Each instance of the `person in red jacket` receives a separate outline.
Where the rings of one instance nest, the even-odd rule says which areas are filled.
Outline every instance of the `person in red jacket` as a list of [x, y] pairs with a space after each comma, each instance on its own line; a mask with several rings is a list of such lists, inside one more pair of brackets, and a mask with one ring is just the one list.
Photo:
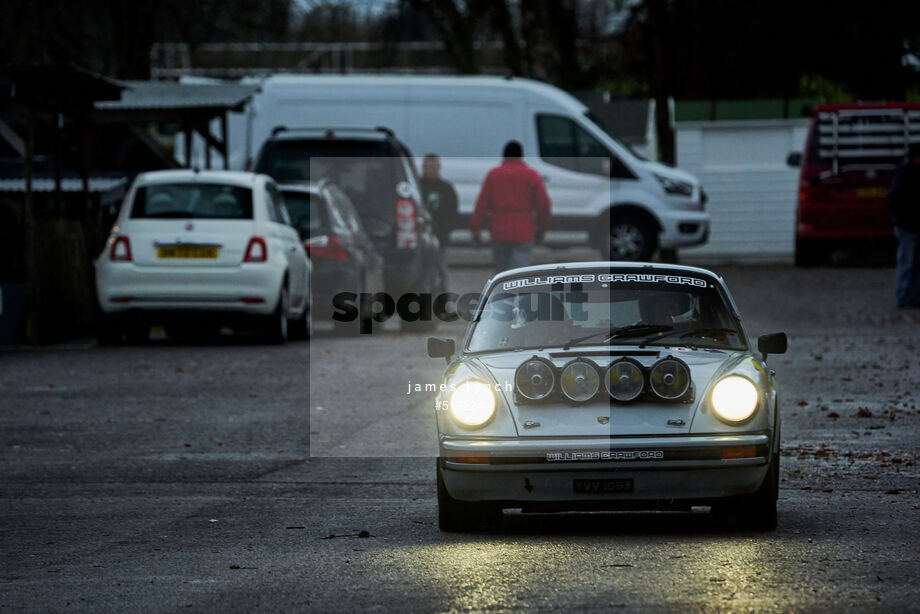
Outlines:
[[497, 273], [508, 269], [529, 266], [533, 244], [542, 240], [551, 219], [550, 200], [541, 176], [523, 161], [523, 148], [518, 141], [509, 141], [504, 147], [502, 163], [490, 171], [486, 177], [476, 203], [470, 226], [475, 245], [481, 244], [481, 231], [486, 225], [490, 231], [493, 253], [493, 269]]

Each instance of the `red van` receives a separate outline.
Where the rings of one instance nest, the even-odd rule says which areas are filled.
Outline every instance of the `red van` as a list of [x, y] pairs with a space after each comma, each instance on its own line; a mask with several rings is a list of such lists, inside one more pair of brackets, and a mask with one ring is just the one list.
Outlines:
[[892, 223], [886, 204], [886, 196], [895, 166], [906, 157], [910, 142], [920, 142], [920, 103], [897, 102], [861, 103], [823, 104], [814, 107], [804, 154], [792, 152], [787, 159], [789, 166], [801, 166], [798, 194], [795, 259], [797, 265], [818, 264], [833, 250], [871, 241], [887, 241], [893, 237]]

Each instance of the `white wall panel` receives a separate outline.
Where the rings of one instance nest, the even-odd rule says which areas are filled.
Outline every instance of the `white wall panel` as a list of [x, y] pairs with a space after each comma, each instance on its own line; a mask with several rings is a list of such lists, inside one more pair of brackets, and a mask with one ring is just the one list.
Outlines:
[[710, 198], [707, 207], [713, 219], [709, 242], [705, 245], [680, 250], [681, 260], [688, 262], [791, 262], [794, 254], [794, 234], [798, 169], [788, 168], [785, 162], [789, 152], [803, 150], [808, 127], [808, 120], [685, 122], [677, 124], [677, 143], [678, 167], [697, 175]]

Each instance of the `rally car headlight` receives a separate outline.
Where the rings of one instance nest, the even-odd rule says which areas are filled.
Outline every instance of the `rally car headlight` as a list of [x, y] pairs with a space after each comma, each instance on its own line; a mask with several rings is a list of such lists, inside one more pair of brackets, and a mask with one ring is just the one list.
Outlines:
[[682, 361], [672, 357], [667, 357], [654, 364], [649, 373], [649, 384], [653, 392], [662, 399], [669, 400], [677, 399], [686, 394], [690, 386], [691, 380], [689, 368]]
[[628, 358], [624, 358], [611, 363], [607, 370], [605, 386], [610, 396], [619, 401], [632, 401], [642, 393], [645, 385], [645, 381], [640, 364]]
[[758, 391], [756, 387], [751, 381], [744, 377], [736, 375], [732, 375], [724, 378], [717, 383], [711, 392], [711, 405], [716, 416], [727, 423], [740, 423], [750, 418], [756, 410], [758, 401]]
[[581, 402], [591, 399], [598, 391], [600, 384], [600, 378], [597, 368], [590, 362], [580, 359], [576, 359], [566, 365], [561, 374], [561, 388], [564, 395], [572, 401]]
[[485, 425], [494, 415], [496, 407], [495, 396], [491, 387], [484, 382], [473, 380], [468, 380], [455, 388], [451, 395], [449, 402], [449, 410], [454, 419], [463, 426], [470, 427], [479, 427]]
[[555, 382], [552, 365], [546, 361], [535, 357], [520, 365], [515, 374], [515, 384], [519, 393], [525, 398], [532, 401], [544, 399], [552, 392]]

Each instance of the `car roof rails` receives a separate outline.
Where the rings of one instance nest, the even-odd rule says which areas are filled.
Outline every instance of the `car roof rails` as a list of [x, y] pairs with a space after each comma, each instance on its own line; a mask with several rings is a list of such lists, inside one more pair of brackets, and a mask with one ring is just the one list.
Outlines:
[[337, 131], [346, 132], [373, 132], [386, 134], [387, 136], [395, 138], [395, 134], [390, 128], [383, 126], [370, 127], [340, 126], [335, 127], [325, 126], [299, 126], [291, 127], [283, 125], [277, 125], [272, 129], [271, 134], [272, 137], [284, 132], [322, 132], [331, 138]]

